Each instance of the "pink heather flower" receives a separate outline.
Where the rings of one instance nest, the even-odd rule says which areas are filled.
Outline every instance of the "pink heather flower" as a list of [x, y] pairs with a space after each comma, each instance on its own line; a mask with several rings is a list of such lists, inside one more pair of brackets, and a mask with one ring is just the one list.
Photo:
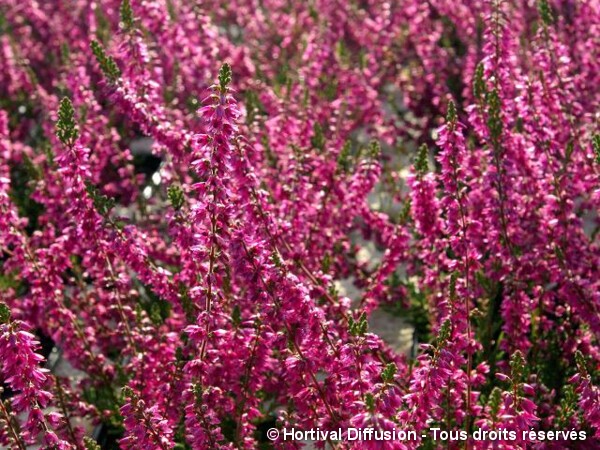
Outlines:
[[127, 388], [125, 393], [129, 400], [125, 405], [121, 407], [120, 412], [124, 419], [124, 425], [126, 432], [125, 437], [119, 441], [123, 449], [131, 449], [142, 448], [149, 449], [157, 449], [164, 450], [172, 448], [174, 444], [172, 438], [173, 432], [170, 428], [168, 422], [160, 415], [157, 404], [147, 408], [145, 402], [138, 397], [131, 389]]
[[[20, 437], [26, 442], [34, 442], [38, 435], [42, 433], [43, 438], [50, 447], [65, 449], [72, 449], [70, 445], [58, 438], [52, 429], [51, 423], [57, 426], [60, 416], [53, 418], [43, 412], [52, 399], [52, 394], [47, 391], [47, 370], [40, 367], [44, 358], [37, 353], [39, 343], [32, 334], [24, 329], [24, 324], [19, 321], [10, 321], [10, 311], [4, 303], [0, 303], [0, 367], [0, 374], [5, 384], [13, 390], [15, 394], [9, 401], [13, 412], [27, 414], [27, 418], [23, 426]], [[13, 420], [4, 416], [3, 420]], [[18, 445], [19, 441], [12, 444]]]

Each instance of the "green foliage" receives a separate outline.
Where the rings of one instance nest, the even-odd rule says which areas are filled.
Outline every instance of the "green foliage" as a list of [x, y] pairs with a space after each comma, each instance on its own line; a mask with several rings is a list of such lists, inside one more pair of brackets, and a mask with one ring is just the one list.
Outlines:
[[586, 363], [584, 355], [578, 350], [576, 350], [575, 355], [575, 359], [577, 366], [578, 370], [582, 376], [586, 377], [587, 375], [588, 377], [587, 363]]
[[273, 151], [270, 145], [269, 139], [266, 134], [261, 137], [261, 143], [262, 143], [266, 160], [271, 168], [276, 168], [278, 163], [278, 159], [276, 154]]
[[381, 374], [382, 380], [386, 383], [390, 383], [394, 381], [394, 377], [397, 371], [397, 367], [396, 367], [395, 363], [391, 362], [386, 365]]
[[502, 401], [502, 390], [498, 387], [494, 387], [488, 399], [488, 405], [490, 409], [490, 415], [494, 420], [498, 419], [498, 415]]
[[224, 63], [219, 71], [219, 77], [218, 75], [219, 84], [219, 88], [221, 92], [226, 92], [227, 89], [232, 80], [232, 70], [230, 64]]
[[110, 416], [106, 418], [106, 423], [117, 428], [120, 427], [122, 419], [119, 414], [119, 409], [121, 405], [119, 400], [116, 396], [112, 386], [104, 384], [97, 386], [90, 386], [83, 389], [83, 400], [93, 405], [101, 411], [109, 411], [111, 412]]
[[374, 160], [378, 160], [381, 154], [381, 147], [379, 142], [375, 140], [371, 141], [367, 150], [367, 157]]
[[450, 319], [446, 319], [443, 323], [438, 332], [436, 339], [435, 346], [439, 349], [445, 346], [449, 339], [451, 334], [451, 323]]
[[515, 388], [524, 382], [526, 373], [525, 360], [522, 353], [517, 349], [512, 355], [510, 359], [511, 377], [513, 388]]
[[86, 436], [83, 439], [86, 450], [101, 450], [101, 446], [95, 441], [91, 438]]
[[9, 289], [14, 289], [18, 287], [20, 283], [19, 282], [14, 276], [13, 274], [7, 273], [0, 273], [0, 291], [5, 291]]
[[11, 313], [10, 309], [4, 302], [0, 303], [0, 324], [4, 324], [9, 322], [11, 318]]
[[351, 316], [349, 319], [349, 330], [350, 334], [357, 337], [361, 337], [365, 335], [368, 329], [367, 317], [364, 311], [356, 322]]
[[129, 386], [124, 386], [121, 391], [121, 394], [122, 398], [133, 398], [135, 397], [134, 392]]
[[172, 206], [177, 211], [181, 209], [185, 201], [184, 194], [182, 188], [177, 185], [173, 184], [168, 187], [167, 192], [168, 199]]
[[180, 283], [179, 290], [181, 304], [187, 319], [192, 323], [195, 319], [195, 310], [194, 305], [189, 295], [188, 288], [184, 285]]
[[600, 165], [600, 134], [595, 134], [592, 139], [592, 143], [594, 151], [596, 163]]
[[499, 140], [502, 134], [503, 126], [501, 118], [501, 101], [497, 89], [493, 89], [491, 92], [487, 93], [486, 98], [486, 102], [488, 106], [488, 117], [487, 124], [492, 140], [497, 141]]
[[104, 8], [100, 7], [94, 8], [94, 13], [96, 21], [97, 26], [96, 31], [96, 36], [99, 42], [105, 43], [110, 41], [112, 31], [111, 30], [112, 25], [111, 22], [105, 13]]
[[402, 204], [402, 208], [400, 210], [397, 223], [402, 224], [407, 224], [411, 217], [411, 201], [410, 197], [407, 197]]
[[547, 0], [540, 0], [537, 5], [539, 14], [542, 21], [545, 26], [551, 26], [554, 21], [551, 8]]
[[573, 153], [575, 146], [574, 148], [574, 143], [571, 139], [567, 144], [566, 146], [565, 153], [565, 158], [569, 161]]
[[61, 100], [58, 112], [58, 120], [56, 126], [56, 135], [63, 144], [67, 146], [72, 147], [78, 137], [78, 131], [75, 119], [75, 112], [69, 97], [65, 97]]
[[313, 148], [323, 151], [324, 149], [326, 140], [324, 135], [323, 128], [318, 122], [313, 125], [313, 135], [311, 138], [311, 144]]
[[11, 32], [10, 28], [11, 28], [6, 18], [4, 13], [1, 9], [0, 11], [0, 36], [4, 34], [8, 34]]
[[65, 66], [69, 64], [70, 60], [70, 49], [68, 43], [64, 42], [66, 43], [62, 43], [60, 48], [61, 52], [61, 60], [63, 64]]
[[545, 347], [543, 352], [537, 352], [537, 358], [536, 370], [545, 386], [552, 390], [559, 391], [564, 385], [570, 371], [564, 356], [564, 351], [561, 345], [561, 340], [566, 337], [564, 333], [561, 335], [555, 330], [551, 330], [535, 338], [546, 343]]
[[169, 318], [171, 311], [171, 305], [167, 300], [162, 299], [151, 290], [149, 286], [141, 284], [140, 292], [143, 294], [140, 298], [139, 306], [145, 311], [152, 322], [157, 326], [162, 324]]
[[428, 169], [428, 148], [426, 144], [423, 144], [419, 149], [416, 156], [414, 163], [414, 167], [415, 171], [420, 178], [427, 173]]
[[10, 198], [17, 208], [20, 216], [28, 219], [27, 225], [25, 230], [29, 236], [38, 228], [38, 219], [45, 207], [32, 198], [35, 188], [36, 180], [41, 179], [40, 169], [34, 165], [30, 158], [26, 154], [22, 154], [22, 164], [11, 165], [10, 169], [11, 187], [9, 194]]
[[134, 27], [134, 18], [133, 11], [131, 5], [130, 0], [123, 0], [120, 7], [120, 14], [121, 26], [127, 31], [131, 31]]
[[457, 300], [456, 287], [456, 282], [458, 278], [459, 274], [455, 271], [450, 275], [449, 290], [449, 295], [452, 302], [454, 302]]
[[375, 402], [373, 394], [369, 393], [368, 392], [365, 396], [365, 400], [366, 406], [369, 411], [374, 411], [375, 409]]
[[328, 253], [326, 253], [323, 258], [322, 262], [321, 263], [321, 267], [324, 273], [328, 273], [331, 267], [332, 262], [332, 258], [330, 254]]
[[485, 96], [486, 92], [486, 87], [484, 79], [484, 65], [480, 62], [477, 66], [473, 82], [473, 92], [476, 99], [481, 100]]
[[272, 252], [271, 259], [273, 263], [276, 267], [281, 268], [283, 267], [283, 261], [279, 252], [275, 250], [275, 251]]
[[241, 311], [238, 305], [235, 305], [232, 311], [232, 315], [231, 316], [232, 322], [235, 328], [239, 328], [241, 324]]
[[253, 122], [259, 115], [265, 115], [265, 107], [260, 100], [259, 96], [252, 90], [248, 90], [245, 94], [245, 102], [247, 113], [247, 118], [246, 122], [249, 124]]
[[105, 51], [101, 44], [93, 39], [90, 44], [92, 51], [95, 56], [97, 60], [101, 70], [105, 76], [109, 81], [114, 83], [121, 75], [121, 72], [113, 58], [110, 56], [106, 55]]
[[450, 100], [448, 104], [446, 119], [447, 124], [453, 126], [456, 124], [457, 118], [456, 105], [455, 107], [454, 101]]
[[575, 389], [572, 385], [567, 384], [563, 388], [562, 398], [560, 402], [559, 410], [557, 416], [557, 423], [559, 427], [566, 429], [570, 426], [572, 417], [576, 414], [578, 407], [577, 401], [578, 399]]
[[[411, 281], [403, 282], [395, 271], [386, 282], [390, 289], [394, 290], [401, 286], [405, 286], [408, 296], [409, 303], [408, 309], [404, 307], [403, 302], [397, 302], [383, 305], [383, 309], [387, 312], [395, 316], [405, 318], [414, 328], [414, 338], [419, 342], [428, 342], [431, 340], [430, 317], [425, 293], [418, 290], [417, 286]], [[410, 206], [409, 202], [404, 203]]]
[[475, 362], [486, 361], [493, 370], [497, 363], [502, 357], [502, 352], [500, 348], [502, 322], [498, 320], [503, 297], [503, 284], [487, 277], [481, 270], [474, 274], [478, 285], [483, 290], [483, 294], [478, 301], [478, 309], [479, 313], [474, 318], [476, 336], [478, 340], [482, 345], [482, 350], [479, 355], [475, 355]]
[[337, 164], [338, 171], [342, 173], [349, 173], [352, 166], [351, 155], [352, 145], [350, 141], [346, 141], [338, 157]]
[[115, 204], [114, 200], [100, 193], [99, 189], [90, 182], [86, 182], [86, 189], [88, 193], [94, 204], [95, 209], [97, 210], [99, 214], [103, 216], [107, 216]]

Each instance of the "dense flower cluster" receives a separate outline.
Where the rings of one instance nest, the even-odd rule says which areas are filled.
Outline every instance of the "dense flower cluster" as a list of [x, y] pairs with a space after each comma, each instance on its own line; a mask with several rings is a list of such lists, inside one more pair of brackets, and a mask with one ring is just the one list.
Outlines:
[[[87, 449], [217, 449], [300, 448], [305, 443], [267, 439], [267, 429], [336, 430], [350, 427], [416, 431], [413, 441], [321, 441], [316, 447], [369, 449], [464, 448], [600, 448], [600, 42], [600, 7], [596, 1], [406, 0], [217, 1], [155, 0], [0, 0], [0, 448]], [[372, 325], [374, 315], [400, 316], [413, 331], [412, 351], [403, 352]], [[576, 431], [578, 441], [532, 440], [520, 432]], [[465, 439], [443, 442], [427, 431], [433, 428], [465, 434]], [[492, 443], [474, 438], [474, 431], [516, 432]]]

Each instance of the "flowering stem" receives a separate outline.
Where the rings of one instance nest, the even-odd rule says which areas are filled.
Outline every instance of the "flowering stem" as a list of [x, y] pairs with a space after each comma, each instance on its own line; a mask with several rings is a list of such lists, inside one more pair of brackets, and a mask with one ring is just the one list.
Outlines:
[[[13, 442], [18, 446], [19, 450], [26, 450], [27, 447], [21, 438], [20, 434], [15, 428], [18, 424], [13, 423], [12, 416], [8, 411], [5, 405], [3, 400], [0, 400], [0, 411], [4, 417], [4, 421], [6, 424], [9, 431], [12, 436]], [[2, 393], [2, 389], [0, 386], [0, 393]]]

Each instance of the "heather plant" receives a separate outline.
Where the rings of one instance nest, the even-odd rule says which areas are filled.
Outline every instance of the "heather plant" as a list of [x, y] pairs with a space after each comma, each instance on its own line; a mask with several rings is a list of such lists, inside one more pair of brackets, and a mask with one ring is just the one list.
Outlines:
[[[600, 448], [600, 88], [600, 5], [595, 0], [483, 1], [346, 1], [26, 0], [0, 0], [0, 449], [254, 449], [269, 448], [518, 449]], [[381, 313], [413, 331], [407, 352], [375, 325]], [[351, 438], [348, 428], [413, 431], [414, 438], [383, 441]], [[283, 430], [343, 431], [311, 443], [283, 438]]]

